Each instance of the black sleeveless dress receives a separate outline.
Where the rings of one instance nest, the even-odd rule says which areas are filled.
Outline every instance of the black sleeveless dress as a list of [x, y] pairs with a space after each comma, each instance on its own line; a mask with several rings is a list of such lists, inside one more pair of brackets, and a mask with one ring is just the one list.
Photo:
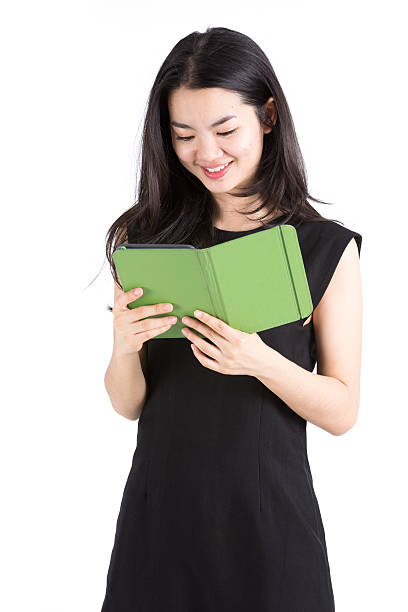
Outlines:
[[[187, 339], [151, 339], [148, 343], [148, 397], [138, 423], [137, 444], [121, 503], [107, 578], [106, 591], [101, 612], [332, 612], [335, 608], [324, 530], [307, 456], [306, 421], [286, 405], [280, 398], [254, 377], [225, 375], [206, 368], [195, 358]], [[320, 302], [347, 244], [355, 237], [360, 254], [362, 236], [332, 220], [295, 223], [314, 307]], [[316, 349], [312, 322], [303, 327], [305, 319], [259, 332], [262, 341], [311, 373], [316, 363]], [[263, 230], [264, 226], [237, 232], [216, 229], [218, 243]]]

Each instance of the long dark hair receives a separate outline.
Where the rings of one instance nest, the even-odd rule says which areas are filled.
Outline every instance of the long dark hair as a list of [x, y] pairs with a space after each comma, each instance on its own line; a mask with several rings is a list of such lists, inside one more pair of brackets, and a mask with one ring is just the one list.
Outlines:
[[[263, 150], [255, 180], [244, 192], [230, 194], [237, 197], [258, 196], [260, 204], [256, 209], [239, 213], [245, 215], [251, 215], [264, 208], [268, 211], [266, 216], [256, 220], [275, 217], [277, 212], [284, 213], [284, 223], [296, 224], [302, 221], [326, 219], [308, 203], [307, 198], [323, 204], [329, 204], [308, 194], [306, 173], [291, 114], [284, 94], [269, 60], [257, 44], [249, 37], [239, 32], [223, 27], [212, 27], [201, 33], [196, 31], [181, 39], [173, 48], [160, 68], [150, 92], [142, 135], [140, 176], [134, 205], [113, 222], [107, 233], [106, 254], [115, 281], [121, 286], [111, 256], [118, 245], [125, 242], [144, 244], [148, 243], [189, 244], [199, 249], [214, 245], [214, 231], [213, 224], [215, 208], [212, 193], [181, 164], [172, 146], [168, 102], [169, 94], [181, 86], [192, 89], [223, 88], [238, 94], [243, 103], [253, 105], [260, 121], [273, 128], [264, 138]], [[271, 95], [275, 99], [277, 118], [275, 125], [263, 111], [263, 106]]]

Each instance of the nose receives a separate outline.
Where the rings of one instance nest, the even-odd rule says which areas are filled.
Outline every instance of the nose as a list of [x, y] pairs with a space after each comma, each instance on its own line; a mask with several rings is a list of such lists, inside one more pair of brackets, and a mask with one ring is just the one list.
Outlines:
[[209, 166], [216, 165], [217, 162], [225, 158], [225, 154], [213, 138], [205, 138], [200, 140], [197, 144], [195, 155], [197, 162], [200, 166]]

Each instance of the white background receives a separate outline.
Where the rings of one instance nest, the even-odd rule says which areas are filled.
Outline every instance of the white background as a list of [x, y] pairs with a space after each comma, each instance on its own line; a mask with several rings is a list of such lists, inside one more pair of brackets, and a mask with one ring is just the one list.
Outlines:
[[16, 0], [3, 3], [0, 18], [1, 94], [2, 311], [1, 460], [1, 576], [0, 607], [7, 612], [100, 612], [119, 506], [134, 451], [138, 424], [120, 417], [111, 406], [102, 380], [112, 351], [112, 315], [105, 306], [113, 303], [113, 282], [105, 256], [105, 237], [110, 224], [133, 203], [138, 145], [148, 94], [160, 65], [177, 41], [191, 32], [215, 25], [239, 30], [253, 38], [268, 55], [288, 99], [308, 173], [310, 193], [336, 206], [313, 205], [325, 216], [338, 219], [363, 235], [361, 258], [364, 305], [364, 328], [360, 412], [356, 427], [338, 438], [308, 423], [309, 459], [325, 528], [337, 612], [408, 610], [406, 583], [407, 531], [406, 481], [407, 395], [407, 334], [405, 286], [407, 233], [406, 74], [402, 2], [273, 2], [240, 4], [219, 2], [137, 5], [129, 0], [24, 2]]

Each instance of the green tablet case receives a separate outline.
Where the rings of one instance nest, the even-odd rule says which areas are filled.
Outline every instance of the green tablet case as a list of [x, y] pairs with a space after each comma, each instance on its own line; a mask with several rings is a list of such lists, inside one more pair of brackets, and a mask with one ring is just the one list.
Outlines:
[[[180, 320], [185, 316], [194, 317], [194, 309], [202, 310], [222, 320], [232, 327], [248, 333], [261, 331], [301, 319], [310, 315], [314, 311], [296, 230], [293, 226], [283, 224], [205, 248], [198, 249], [191, 245], [177, 244], [120, 244], [114, 252], [112, 257], [124, 292], [139, 287], [143, 287], [143, 295], [127, 306], [132, 309], [139, 306], [166, 302], [173, 303], [173, 311], [153, 316], [158, 317], [177, 316], [178, 320], [170, 329], [152, 338], [185, 338], [181, 331], [181, 327], [189, 327]], [[204, 337], [200, 332], [194, 330], [199, 336]]]

